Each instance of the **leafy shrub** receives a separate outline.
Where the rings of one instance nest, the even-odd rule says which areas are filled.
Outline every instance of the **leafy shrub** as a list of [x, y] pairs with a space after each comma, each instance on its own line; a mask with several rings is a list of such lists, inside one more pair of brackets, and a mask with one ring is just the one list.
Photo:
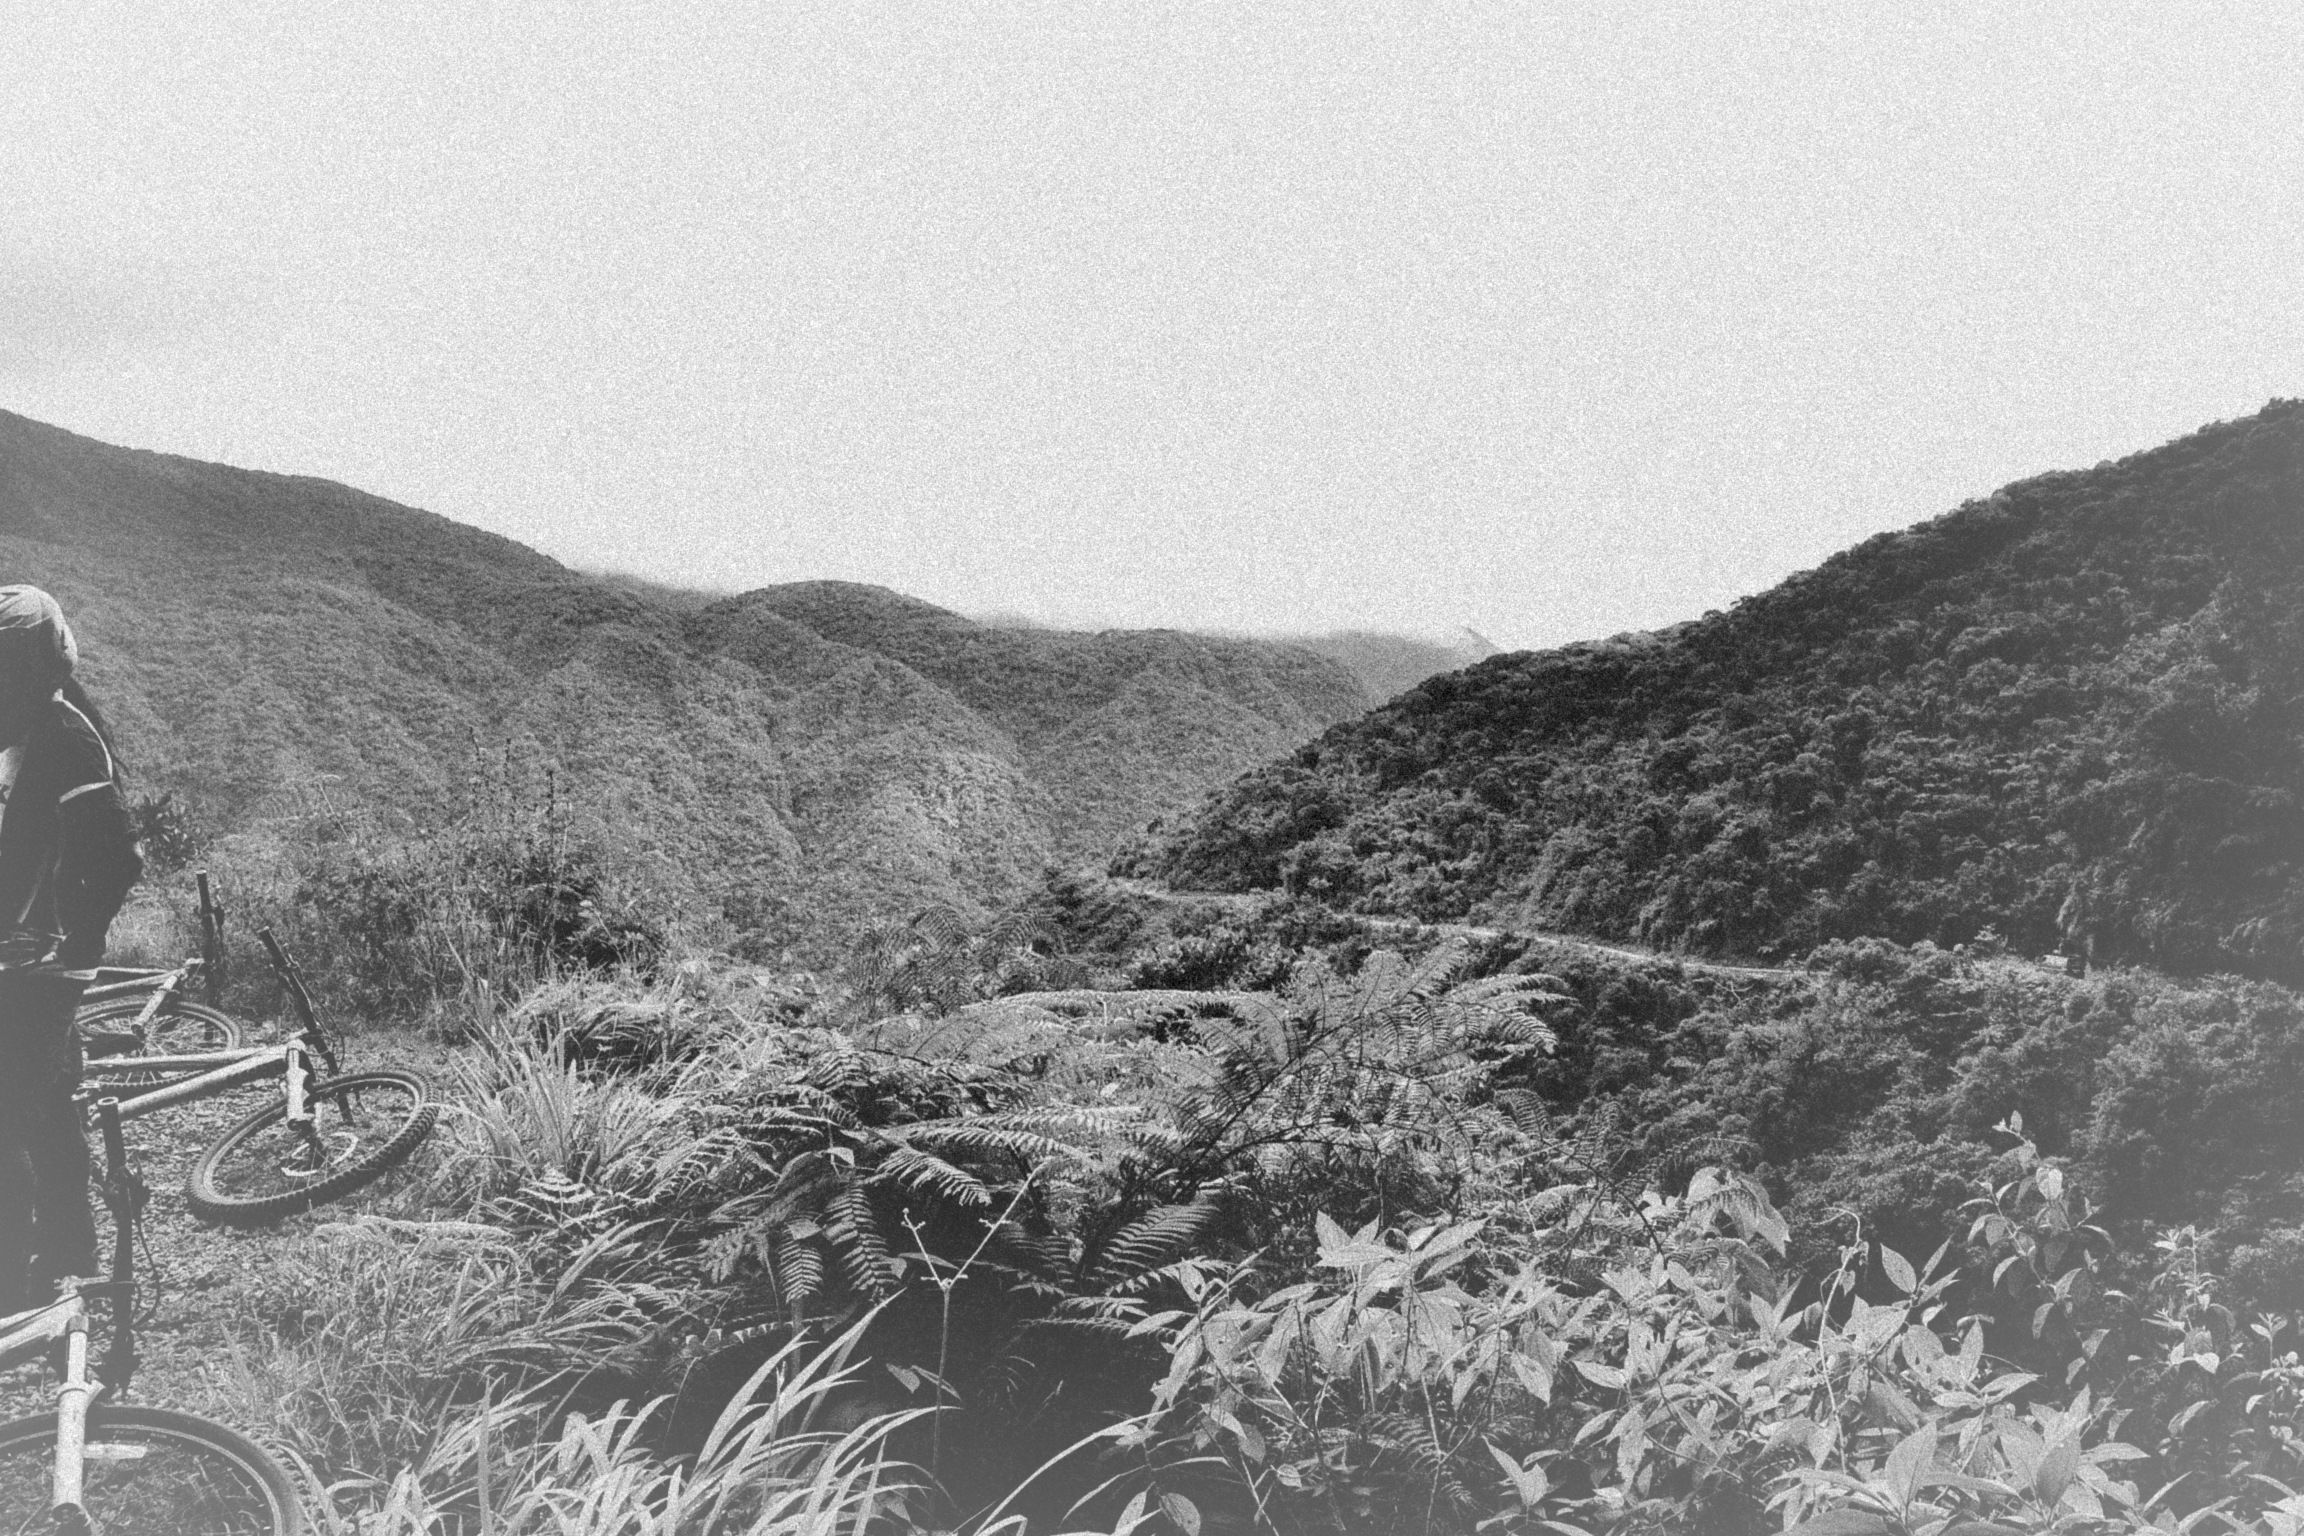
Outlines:
[[205, 840], [196, 828], [190, 808], [170, 790], [158, 794], [138, 793], [131, 797], [129, 812], [131, 828], [143, 852], [147, 876], [165, 876], [189, 865], [205, 846]]
[[[2014, 1367], [1988, 1350], [1986, 1320], [1947, 1316], [1953, 1272], [1853, 1242], [1813, 1294], [1776, 1264], [1786, 1229], [1755, 1183], [1707, 1169], [1677, 1198], [1650, 1191], [1629, 1204], [1568, 1184], [1475, 1219], [1388, 1232], [1321, 1221], [1317, 1261], [1309, 1279], [1264, 1290], [1252, 1265], [1210, 1266], [1189, 1308], [1154, 1320], [1171, 1330], [1171, 1366], [1148, 1415], [1117, 1437], [1150, 1493], [1197, 1522], [1203, 1504], [1277, 1532], [1533, 1530], [1610, 1533], [1797, 1531], [1815, 1536], [2173, 1530], [2289, 1532], [2304, 1506], [2288, 1486], [2304, 1466], [2294, 1415], [2304, 1369], [2274, 1351], [2278, 1328], [2259, 1327], [2261, 1367], [2224, 1377], [2196, 1282], [2165, 1268], [2179, 1312], [2154, 1319], [2179, 1341], [2109, 1394]], [[2085, 1302], [2079, 1249], [2039, 1241], [2070, 1226], [2069, 1190], [2026, 1143], [2023, 1179], [1989, 1199], [1977, 1230], [2046, 1289], [2038, 1319]], [[2211, 1483], [2181, 1491], [2166, 1479], [2201, 1461], [2178, 1437], [2216, 1412], [2237, 1420], [2207, 1439], [2221, 1459]], [[2194, 1402], [2142, 1448], [2136, 1406], [2187, 1373]], [[2081, 1375], [2102, 1337], [2068, 1340]]]
[[236, 977], [263, 977], [267, 970], [253, 942], [255, 930], [269, 925], [299, 958], [322, 1001], [341, 1019], [416, 1017], [464, 1006], [483, 984], [500, 996], [515, 996], [535, 982], [561, 974], [655, 969], [670, 953], [670, 934], [618, 880], [606, 850], [576, 833], [550, 792], [530, 799], [505, 779], [482, 782], [469, 803], [429, 826], [378, 812], [319, 806], [275, 828], [268, 838], [229, 840], [217, 849], [218, 882], [234, 918]]
[[1175, 937], [1138, 956], [1124, 971], [1125, 985], [1134, 989], [1235, 990], [1269, 990], [1285, 980], [1292, 967], [1291, 957], [1276, 944], [1258, 941], [1240, 930], [1228, 927]]

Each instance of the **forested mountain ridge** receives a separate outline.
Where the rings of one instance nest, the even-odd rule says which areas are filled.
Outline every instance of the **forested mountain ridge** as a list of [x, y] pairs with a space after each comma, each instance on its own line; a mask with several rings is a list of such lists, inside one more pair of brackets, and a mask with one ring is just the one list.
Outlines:
[[710, 602], [576, 573], [517, 543], [332, 483], [121, 449], [0, 411], [0, 577], [56, 590], [79, 628], [91, 685], [114, 718], [139, 790], [175, 792], [209, 833], [248, 832], [318, 803], [392, 807], [420, 821], [467, 792], [483, 765], [512, 758], [531, 787], [549, 766], [553, 793], [669, 897], [749, 924], [778, 921], [821, 940], [853, 921], [943, 901], [968, 909], [1013, 895], [1050, 863], [1100, 856], [1113, 835], [1291, 747], [1368, 703], [1345, 669], [1292, 647], [1164, 633], [1003, 633], [878, 588], [818, 582]]
[[[852, 583], [823, 581], [764, 588], [732, 600], [715, 611], [764, 609], [829, 640], [883, 657], [930, 679], [1011, 739], [1034, 778], [1046, 787], [1056, 840], [1070, 853], [1100, 850], [1141, 823], [1146, 801], [1180, 806], [1238, 769], [1242, 747], [1261, 741], [1272, 757], [1366, 707], [1368, 699], [1343, 668], [1303, 649], [1171, 631], [1068, 632], [991, 627], [896, 593]], [[1202, 728], [1176, 736], [1175, 723], [1197, 717]], [[1108, 771], [1123, 762], [1139, 765], [1136, 775]]]
[[1856, 934], [1959, 943], [1989, 927], [2035, 952], [2069, 943], [2178, 969], [2233, 968], [2295, 978], [2304, 925], [2304, 403], [2277, 401], [2258, 414], [2089, 471], [2041, 475], [1906, 531], [1879, 536], [1732, 608], [1655, 634], [1495, 658], [1435, 680], [1235, 783], [1122, 859], [1122, 869], [1213, 889], [1285, 888], [1363, 910], [1504, 920], [1705, 950], [1775, 956]]

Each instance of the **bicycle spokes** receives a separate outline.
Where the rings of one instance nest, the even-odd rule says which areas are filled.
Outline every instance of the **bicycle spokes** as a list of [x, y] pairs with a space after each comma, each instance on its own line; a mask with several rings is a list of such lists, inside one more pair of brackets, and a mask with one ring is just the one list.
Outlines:
[[278, 1170], [285, 1181], [304, 1181], [325, 1176], [333, 1169], [352, 1161], [357, 1155], [361, 1140], [359, 1132], [349, 1124], [324, 1128], [319, 1122], [324, 1110], [316, 1114], [313, 1120], [298, 1128], [295, 1146]]

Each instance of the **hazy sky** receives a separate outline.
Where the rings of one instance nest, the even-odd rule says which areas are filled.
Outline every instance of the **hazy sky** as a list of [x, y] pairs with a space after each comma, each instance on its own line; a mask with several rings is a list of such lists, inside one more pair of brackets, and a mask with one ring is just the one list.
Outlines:
[[2304, 9], [2289, 3], [2086, 5], [995, 4], [221, 3], [10, 5], [0, 23], [0, 406], [115, 442], [334, 478], [516, 537], [571, 563], [726, 589], [821, 576], [879, 582], [956, 608], [1086, 624], [1478, 630], [1513, 646], [1692, 617], [1845, 546], [2042, 469], [2088, 466], [2304, 389]]

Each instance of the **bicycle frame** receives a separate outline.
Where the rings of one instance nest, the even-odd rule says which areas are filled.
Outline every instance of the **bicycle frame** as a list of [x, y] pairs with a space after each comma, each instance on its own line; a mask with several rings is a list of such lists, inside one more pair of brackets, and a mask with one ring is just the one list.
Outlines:
[[201, 969], [203, 962], [198, 959], [190, 959], [169, 970], [151, 970], [104, 966], [97, 971], [98, 980], [83, 991], [81, 999], [82, 1004], [149, 991], [154, 995], [153, 1007], [176, 993]]
[[[119, 1104], [108, 1097], [97, 1104], [106, 1153], [105, 1200], [113, 1215], [114, 1238], [109, 1280], [76, 1279], [63, 1282], [68, 1293], [45, 1307], [9, 1320], [0, 1337], [0, 1367], [23, 1363], [60, 1338], [66, 1341], [66, 1367], [57, 1392], [57, 1433], [50, 1503], [59, 1514], [81, 1518], [85, 1475], [88, 1413], [95, 1400], [106, 1391], [123, 1390], [135, 1367], [133, 1245], [138, 1198], [128, 1171]], [[88, 1342], [91, 1296], [111, 1301], [112, 1340], [94, 1378], [90, 1376]]]
[[86, 1063], [85, 1077], [99, 1080], [107, 1076], [182, 1073], [194, 1074], [116, 1099], [118, 1116], [124, 1122], [270, 1078], [286, 1077], [290, 1123], [308, 1130], [311, 1118], [305, 1091], [312, 1077], [309, 1048], [299, 1039], [278, 1045], [248, 1050], [175, 1055], [105, 1058]]

